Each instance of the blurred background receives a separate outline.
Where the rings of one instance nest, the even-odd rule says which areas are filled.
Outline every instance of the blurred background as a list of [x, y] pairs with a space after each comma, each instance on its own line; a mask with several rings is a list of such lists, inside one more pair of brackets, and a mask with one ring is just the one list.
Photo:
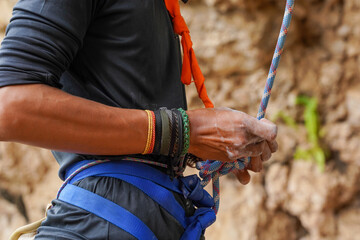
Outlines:
[[[250, 184], [243, 186], [231, 176], [221, 178], [221, 201], [217, 222], [207, 230], [206, 239], [277, 240], [360, 240], [360, 63], [360, 0], [298, 0], [295, 4], [295, 11], [266, 117], [278, 124], [279, 130], [278, 138], [279, 150], [265, 166], [261, 174], [253, 174]], [[286, 0], [190, 0], [188, 4], [182, 4], [182, 11], [191, 31], [195, 51], [205, 76], [209, 94], [217, 107], [229, 107], [256, 115], [282, 20]], [[7, 239], [14, 229], [30, 221], [37, 220], [43, 216], [45, 207], [54, 197], [61, 183], [57, 176], [58, 165], [47, 150], [11, 143], [0, 143], [0, 239]], [[14, 0], [0, 0], [0, 41], [4, 36], [4, 32], [11, 15]], [[193, 85], [187, 88], [189, 108], [202, 107]]]

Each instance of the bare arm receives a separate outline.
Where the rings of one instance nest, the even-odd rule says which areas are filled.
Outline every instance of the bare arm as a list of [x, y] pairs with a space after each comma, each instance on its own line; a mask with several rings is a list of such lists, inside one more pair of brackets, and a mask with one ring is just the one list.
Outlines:
[[[74, 96], [52, 87], [40, 84], [11, 86], [0, 88], [0, 141], [13, 141], [60, 151], [99, 155], [116, 155], [135, 154], [143, 152], [145, 146], [147, 133], [147, 114], [142, 110], [124, 109], [111, 107], [92, 101]], [[190, 152], [204, 159], [215, 159], [223, 161], [233, 161], [239, 158], [246, 157], [252, 157], [251, 165], [247, 168], [257, 172], [261, 170], [262, 162], [267, 160], [271, 157], [271, 153], [277, 151], [276, 136], [276, 126], [268, 121], [259, 121], [244, 113], [226, 109], [198, 109], [188, 111], [191, 127]], [[249, 173], [245, 170], [233, 172], [244, 185], [250, 180]]]
[[52, 87], [40, 84], [23, 85], [11, 86], [0, 88], [0, 140], [18, 142], [50, 149], [69, 152], [100, 155], [111, 155], [134, 154], [143, 152], [146, 143], [147, 131], [147, 116], [145, 111], [139, 110], [124, 109], [111, 107], [92, 101], [74, 96]]
[[[13, 141], [55, 150], [100, 155], [112, 155], [135, 154], [143, 152], [146, 143], [148, 119], [145, 111], [141, 110], [115, 108], [68, 94], [58, 89], [42, 84], [30, 84], [10, 86], [0, 88], [0, 141]], [[275, 141], [276, 135], [276, 126], [271, 123], [259, 121], [244, 113], [228, 109], [200, 109], [188, 111], [191, 127], [190, 152], [204, 159], [216, 159], [222, 161], [232, 161], [244, 157], [257, 157], [262, 155], [264, 148], [264, 140]]]

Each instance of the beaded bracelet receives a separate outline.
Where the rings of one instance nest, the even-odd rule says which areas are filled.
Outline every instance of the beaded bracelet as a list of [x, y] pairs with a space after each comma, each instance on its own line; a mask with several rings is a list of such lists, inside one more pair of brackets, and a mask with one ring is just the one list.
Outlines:
[[181, 154], [181, 156], [183, 156], [187, 153], [189, 148], [190, 136], [189, 131], [190, 133], [189, 121], [187, 113], [181, 108], [177, 109], [179, 110], [182, 116], [183, 122], [183, 129], [184, 139], [183, 150]]

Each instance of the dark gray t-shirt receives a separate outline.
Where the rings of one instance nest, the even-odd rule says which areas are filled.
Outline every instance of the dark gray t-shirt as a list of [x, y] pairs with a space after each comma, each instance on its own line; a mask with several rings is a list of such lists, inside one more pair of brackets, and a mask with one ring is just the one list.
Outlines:
[[[9, 85], [43, 83], [60, 89], [71, 94], [111, 106], [123, 108], [149, 109], [153, 110], [161, 107], [176, 108], [181, 107], [186, 109], [186, 102], [184, 88], [180, 80], [181, 70], [181, 59], [178, 36], [173, 32], [171, 21], [163, 0], [29, 0], [20, 0], [15, 6], [12, 19], [7, 29], [0, 51], [0, 87]], [[121, 159], [121, 156], [92, 156], [60, 152], [53, 152], [56, 159], [60, 165], [59, 175], [63, 179], [65, 168], [77, 161], [87, 159]], [[158, 156], [148, 156], [155, 161]]]

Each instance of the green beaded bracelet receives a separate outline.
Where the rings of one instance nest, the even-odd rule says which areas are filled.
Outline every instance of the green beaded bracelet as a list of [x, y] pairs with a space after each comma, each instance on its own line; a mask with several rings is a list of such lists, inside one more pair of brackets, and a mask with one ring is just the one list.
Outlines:
[[188, 152], [190, 139], [190, 133], [189, 135], [190, 129], [188, 116], [186, 112], [186, 111], [181, 108], [177, 109], [180, 111], [183, 121], [183, 131], [184, 141], [183, 150], [181, 154], [181, 156], [183, 156]]

